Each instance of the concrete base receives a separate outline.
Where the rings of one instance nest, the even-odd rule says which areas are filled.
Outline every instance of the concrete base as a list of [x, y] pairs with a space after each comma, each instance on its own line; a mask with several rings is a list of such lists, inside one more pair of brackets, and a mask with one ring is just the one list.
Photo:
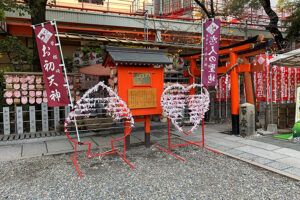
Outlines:
[[268, 132], [272, 132], [273, 134], [277, 133], [277, 124], [268, 124], [267, 130]]

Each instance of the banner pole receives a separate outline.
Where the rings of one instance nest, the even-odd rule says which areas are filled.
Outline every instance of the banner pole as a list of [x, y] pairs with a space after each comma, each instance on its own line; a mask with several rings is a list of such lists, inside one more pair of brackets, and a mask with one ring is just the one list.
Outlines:
[[[67, 73], [63, 56], [60, 40], [57, 27], [56, 20], [52, 20], [54, 21], [51, 21], [51, 25], [54, 25], [56, 33], [57, 42], [59, 42], [55, 45], [59, 47], [60, 55], [62, 64], [59, 66], [63, 67], [64, 74], [66, 81], [66, 83], [68, 91], [70, 103], [71, 108], [72, 108], [73, 110], [74, 106], [73, 102], [69, 85], [68, 76], [67, 78]], [[74, 115], [74, 122], [77, 136], [78, 140], [79, 144], [80, 142], [80, 138], [78, 128], [76, 117]]]
[[[206, 22], [205, 18], [202, 22], [202, 36], [201, 40], [202, 38], [201, 47], [202, 51], [201, 58], [201, 72], [200, 77], [201, 75], [201, 79], [200, 82], [201, 80], [200, 84], [202, 85], [203, 81], [203, 55], [204, 41], [204, 23]], [[201, 88], [201, 92], [202, 94], [202, 90]]]

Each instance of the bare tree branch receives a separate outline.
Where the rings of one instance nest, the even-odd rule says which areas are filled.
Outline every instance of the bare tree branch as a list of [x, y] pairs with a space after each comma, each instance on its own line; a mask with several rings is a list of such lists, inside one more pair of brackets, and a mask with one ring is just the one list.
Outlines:
[[215, 18], [215, 13], [213, 3], [214, 5], [214, 1], [212, 0], [211, 1], [211, 5], [210, 3], [211, 11], [211, 18]]
[[212, 17], [209, 13], [204, 4], [199, 1], [200, 0], [195, 0], [195, 1], [202, 9], [208, 17], [208, 18], [212, 18]]
[[278, 26], [278, 19], [279, 21], [277, 14], [272, 10], [270, 0], [259, 0], [264, 9], [266, 13], [269, 17], [270, 18], [270, 22], [268, 26], [266, 26], [266, 30], [268, 30], [273, 36], [276, 42], [277, 46], [279, 50], [282, 50], [287, 47], [287, 40], [283, 38], [282, 33], [279, 31]]

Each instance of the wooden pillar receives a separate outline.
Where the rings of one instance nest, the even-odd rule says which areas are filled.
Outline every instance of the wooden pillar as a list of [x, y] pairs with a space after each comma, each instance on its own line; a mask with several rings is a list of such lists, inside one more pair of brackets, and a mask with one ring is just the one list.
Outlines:
[[145, 138], [145, 144], [146, 148], [150, 148], [150, 124], [151, 118], [150, 120], [150, 115], [146, 115], [145, 118], [144, 126]]
[[[240, 134], [239, 133], [239, 83], [238, 74], [236, 68], [236, 67], [232, 69], [230, 73], [231, 81], [231, 103], [232, 121], [232, 133], [236, 135]], [[237, 54], [232, 52], [230, 52], [230, 66], [232, 66], [237, 63]]]
[[253, 94], [252, 83], [251, 76], [250, 72], [244, 72], [245, 87], [246, 93], [246, 102], [254, 105], [254, 99]]

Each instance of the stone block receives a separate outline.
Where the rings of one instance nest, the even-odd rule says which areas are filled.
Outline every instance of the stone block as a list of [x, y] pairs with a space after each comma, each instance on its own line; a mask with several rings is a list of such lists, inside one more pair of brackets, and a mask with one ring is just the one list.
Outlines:
[[22, 146], [20, 145], [7, 145], [5, 146], [0, 146], [0, 161], [14, 160], [17, 159], [21, 158], [21, 154]]
[[40, 142], [42, 143], [31, 143], [23, 144], [23, 148], [22, 157], [33, 156], [40, 156], [46, 153], [47, 153], [47, 151], [46, 146], [44, 142]]
[[50, 141], [46, 141], [46, 146], [47, 144], [48, 153], [46, 154], [51, 154], [64, 153], [73, 151], [74, 149], [69, 140], [67, 139], [63, 139], [65, 140], [58, 140]]
[[250, 136], [255, 134], [255, 109], [253, 104], [245, 103], [240, 105], [239, 122], [239, 131], [241, 135], [246, 136]]
[[273, 134], [277, 133], [277, 124], [268, 124], [267, 130], [268, 132], [272, 132]]

